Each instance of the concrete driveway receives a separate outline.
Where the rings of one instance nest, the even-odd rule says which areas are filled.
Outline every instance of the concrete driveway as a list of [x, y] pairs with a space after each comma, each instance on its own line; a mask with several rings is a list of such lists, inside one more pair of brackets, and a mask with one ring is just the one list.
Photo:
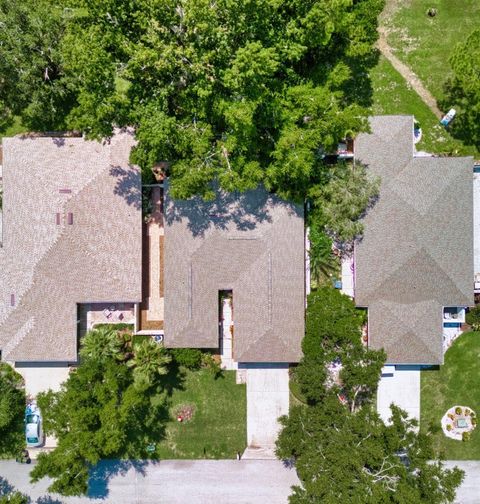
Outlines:
[[289, 487], [299, 483], [294, 469], [288, 469], [278, 460], [220, 460], [178, 461], [161, 461], [156, 463], [108, 461], [101, 463], [92, 475], [89, 496], [84, 498], [65, 498], [47, 494], [48, 480], [43, 480], [36, 484], [30, 484], [28, 474], [32, 466], [21, 465], [12, 461], [0, 461], [0, 488], [10, 485], [29, 495], [34, 504], [111, 504], [184, 504], [188, 503], [203, 504], [286, 504], [291, 491]]
[[241, 365], [247, 369], [247, 442], [248, 446], [267, 448], [273, 450], [280, 428], [278, 417], [288, 414], [289, 408], [289, 383], [288, 364], [258, 363], [250, 363]]
[[391, 415], [390, 404], [394, 403], [406, 411], [410, 417], [420, 419], [420, 368], [417, 366], [397, 366], [393, 371], [394, 366], [386, 366], [392, 370], [392, 373], [382, 373], [378, 388], [377, 397], [377, 411], [386, 423]]

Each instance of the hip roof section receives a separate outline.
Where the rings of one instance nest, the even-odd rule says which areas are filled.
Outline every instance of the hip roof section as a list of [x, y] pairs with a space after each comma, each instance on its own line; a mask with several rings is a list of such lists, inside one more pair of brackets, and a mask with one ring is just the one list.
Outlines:
[[413, 118], [409, 116], [382, 116], [370, 118], [371, 133], [358, 135], [355, 145], [355, 158], [367, 166], [371, 173], [382, 178], [379, 199], [364, 219], [365, 235], [355, 246], [355, 301], [358, 306], [368, 307], [369, 327], [369, 342], [373, 348], [386, 348], [388, 362], [402, 364], [438, 364], [443, 362], [442, 336], [443, 306], [468, 306], [473, 304], [473, 160], [469, 158], [414, 157], [413, 132]]
[[138, 168], [129, 164], [129, 153], [134, 141], [132, 132], [117, 133], [109, 142], [86, 141], [82, 138], [22, 137], [3, 139], [3, 246], [0, 250], [0, 348], [4, 359], [19, 361], [75, 361], [77, 357], [77, 303], [131, 301], [141, 301], [141, 180]]
[[234, 358], [240, 362], [294, 362], [299, 360], [301, 354], [300, 343], [304, 333], [304, 223], [303, 208], [275, 197], [262, 188], [244, 193], [228, 194], [218, 191], [215, 201], [206, 202], [198, 198], [186, 201], [171, 200], [167, 189], [165, 217], [165, 339], [166, 346], [216, 348], [219, 344], [219, 290], [233, 290]]

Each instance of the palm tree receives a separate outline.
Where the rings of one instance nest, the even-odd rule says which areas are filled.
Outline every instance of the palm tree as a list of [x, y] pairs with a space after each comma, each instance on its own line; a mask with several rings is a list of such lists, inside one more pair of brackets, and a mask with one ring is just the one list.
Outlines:
[[322, 278], [327, 278], [336, 271], [336, 259], [332, 251], [332, 241], [323, 231], [319, 230], [317, 226], [313, 225], [310, 230], [310, 249], [309, 253], [310, 259], [310, 270], [312, 278], [318, 283], [320, 283]]
[[171, 361], [171, 357], [168, 355], [164, 346], [157, 343], [151, 337], [146, 338], [142, 338], [141, 342], [134, 344], [134, 357], [127, 362], [127, 366], [132, 367], [135, 382], [139, 387], [151, 385], [155, 380], [159, 376], [167, 374], [168, 370], [167, 364]]
[[118, 338], [117, 331], [110, 327], [101, 327], [92, 329], [86, 333], [81, 342], [80, 357], [87, 359], [92, 359], [101, 361], [105, 361], [111, 358], [117, 358], [122, 349], [122, 342], [120, 338]]

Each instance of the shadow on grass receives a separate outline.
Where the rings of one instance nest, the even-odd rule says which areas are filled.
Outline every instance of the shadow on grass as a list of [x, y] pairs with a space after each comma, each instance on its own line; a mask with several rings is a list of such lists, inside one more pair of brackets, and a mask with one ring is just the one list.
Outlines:
[[90, 470], [90, 475], [88, 485], [88, 491], [87, 495], [89, 498], [104, 499], [108, 496], [109, 492], [108, 487], [109, 481], [116, 476], [124, 476], [132, 469], [138, 474], [145, 478], [148, 465], [156, 465], [159, 462], [148, 460], [103, 460]]
[[185, 390], [184, 381], [185, 383], [186, 374], [184, 370], [183, 371], [173, 358], [169, 365], [168, 369], [168, 373], [162, 377], [162, 385], [167, 393], [170, 398], [175, 390]]

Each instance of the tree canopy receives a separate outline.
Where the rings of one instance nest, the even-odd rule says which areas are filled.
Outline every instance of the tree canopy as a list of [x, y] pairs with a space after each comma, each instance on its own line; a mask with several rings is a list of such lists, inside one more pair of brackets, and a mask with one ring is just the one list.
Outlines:
[[365, 70], [373, 61], [377, 19], [384, 0], [335, 1], [313, 0], [253, 0], [246, 2], [231, 0], [208, 1], [144, 0], [134, 2], [87, 0], [79, 2], [44, 0], [39, 2], [0, 0], [0, 15], [4, 28], [0, 35], [0, 70], [4, 84], [0, 89], [0, 107], [5, 121], [17, 113], [28, 127], [50, 129], [66, 128], [84, 131], [93, 137], [109, 136], [115, 126], [134, 125], [139, 142], [132, 159], [147, 170], [160, 161], [170, 162], [172, 189], [179, 198], [195, 194], [212, 195], [211, 183], [215, 178], [226, 190], [243, 190], [255, 187], [261, 182], [285, 196], [304, 198], [312, 182], [320, 182], [323, 170], [322, 153], [335, 150], [338, 140], [366, 128], [369, 82]]
[[148, 444], [161, 440], [167, 415], [166, 410], [166, 395], [163, 389], [161, 378], [170, 359], [163, 347], [151, 340], [131, 345], [131, 335], [126, 331], [117, 332], [107, 328], [92, 330], [84, 337], [80, 364], [57, 393], [50, 391], [39, 395], [37, 400], [43, 414], [45, 432], [54, 434], [59, 444], [52, 452], [41, 454], [31, 476], [34, 482], [47, 475], [54, 479], [50, 490], [65, 495], [80, 495], [87, 491], [89, 469], [103, 458], [149, 458], [153, 455], [147, 449]]
[[23, 379], [8, 363], [0, 362], [0, 458], [5, 457], [14, 457], [21, 451], [25, 444], [24, 431], [24, 417], [26, 401], [25, 392], [23, 386]]
[[466, 143], [474, 145], [480, 150], [480, 76], [479, 72], [480, 64], [480, 29], [476, 29], [462, 42], [455, 47], [449, 61], [453, 71], [453, 78], [448, 80], [445, 87], [447, 96], [444, 101], [445, 108], [454, 107], [457, 111], [457, 116], [450, 126], [451, 132]]
[[282, 430], [277, 442], [277, 456], [293, 461], [302, 484], [294, 487], [289, 501], [293, 504], [304, 504], [318, 502], [333, 504], [340, 502], [356, 504], [397, 503], [428, 503], [437, 504], [453, 502], [455, 492], [463, 477], [459, 469], [445, 470], [433, 451], [429, 432], [419, 432], [417, 420], [408, 418], [405, 412], [392, 405], [391, 423], [385, 425], [375, 410], [374, 400], [381, 369], [385, 361], [385, 352], [367, 349], [361, 340], [365, 315], [356, 309], [352, 300], [331, 287], [325, 287], [311, 294], [308, 299], [306, 333], [302, 343], [303, 357], [295, 372], [295, 379], [307, 403], [292, 406], [289, 415], [281, 418]]
[[[352, 300], [331, 287], [322, 287], [310, 295], [308, 299], [306, 321], [306, 333], [302, 343], [303, 356], [296, 370], [296, 374], [302, 393], [310, 404], [317, 404], [332, 392], [342, 395], [352, 411], [356, 410], [360, 405], [370, 401], [376, 391], [380, 371], [385, 361], [385, 352], [368, 349], [362, 342], [362, 327], [365, 322], [365, 314], [356, 308]], [[329, 371], [333, 364], [339, 367], [339, 383], [332, 382]]]

